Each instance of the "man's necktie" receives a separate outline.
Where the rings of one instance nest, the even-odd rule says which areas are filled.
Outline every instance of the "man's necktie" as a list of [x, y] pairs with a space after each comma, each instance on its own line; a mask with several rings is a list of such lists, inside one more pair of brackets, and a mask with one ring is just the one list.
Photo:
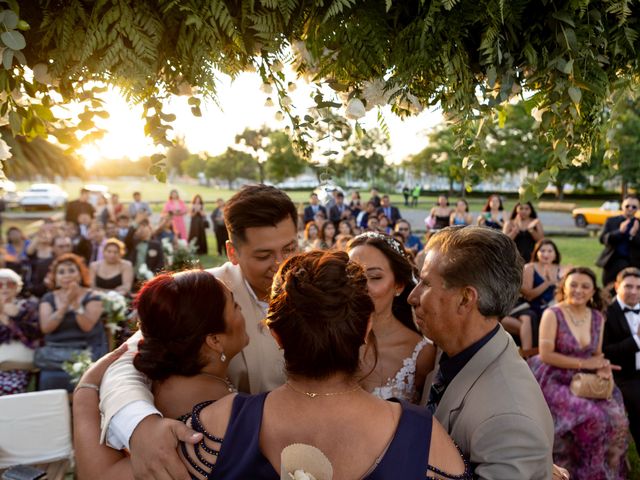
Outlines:
[[640, 308], [636, 309], [633, 309], [628, 307], [624, 307], [623, 312], [623, 313], [632, 312], [635, 314], [640, 314]]
[[428, 401], [426, 406], [429, 411], [434, 414], [438, 404], [440, 401], [446, 389], [446, 385], [444, 382], [444, 378], [441, 370], [438, 370], [434, 382], [430, 388]]

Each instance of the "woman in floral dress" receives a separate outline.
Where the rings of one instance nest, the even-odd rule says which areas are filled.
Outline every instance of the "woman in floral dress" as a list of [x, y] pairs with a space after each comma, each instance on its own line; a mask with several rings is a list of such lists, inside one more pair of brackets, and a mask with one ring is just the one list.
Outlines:
[[610, 377], [612, 366], [602, 353], [602, 337], [604, 318], [601, 312], [603, 304], [597, 289], [595, 274], [588, 268], [576, 267], [569, 270], [559, 284], [557, 296], [558, 304], [544, 311], [540, 327], [539, 342], [540, 354], [529, 359], [533, 372], [540, 385], [553, 417], [555, 429], [554, 450], [554, 463], [568, 469], [572, 478], [580, 480], [621, 480], [626, 478], [624, 460], [627, 449], [628, 423], [620, 391], [616, 386], [611, 399], [593, 399], [575, 396], [569, 389], [573, 374], [583, 371], [594, 372], [603, 377]]

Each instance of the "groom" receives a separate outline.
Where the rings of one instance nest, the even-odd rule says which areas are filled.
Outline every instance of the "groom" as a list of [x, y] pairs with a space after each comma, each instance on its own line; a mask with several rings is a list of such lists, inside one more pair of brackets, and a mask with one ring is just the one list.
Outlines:
[[[283, 357], [271, 335], [260, 325], [266, 314], [272, 281], [280, 263], [298, 250], [297, 229], [297, 209], [288, 196], [276, 188], [263, 185], [245, 186], [227, 202], [224, 208], [224, 218], [230, 239], [226, 245], [229, 262], [209, 271], [229, 287], [242, 310], [250, 343], [229, 364], [229, 376], [240, 392], [257, 393], [272, 390], [284, 383]], [[181, 422], [161, 418], [153, 405], [153, 397], [142, 375], [132, 365], [133, 354], [126, 354], [110, 367], [101, 385], [102, 441], [106, 438], [109, 445], [117, 449], [130, 448], [133, 471], [137, 478], [190, 478], [176, 453], [174, 444], [178, 438], [187, 441], [191, 431]]]

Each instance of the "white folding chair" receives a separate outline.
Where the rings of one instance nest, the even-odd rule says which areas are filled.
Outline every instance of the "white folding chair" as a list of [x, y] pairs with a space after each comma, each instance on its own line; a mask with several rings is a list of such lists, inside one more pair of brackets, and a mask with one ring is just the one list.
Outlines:
[[21, 464], [36, 465], [47, 471], [49, 479], [62, 478], [68, 469], [73, 456], [70, 407], [67, 390], [49, 390], [0, 397], [0, 471], [11, 466]]

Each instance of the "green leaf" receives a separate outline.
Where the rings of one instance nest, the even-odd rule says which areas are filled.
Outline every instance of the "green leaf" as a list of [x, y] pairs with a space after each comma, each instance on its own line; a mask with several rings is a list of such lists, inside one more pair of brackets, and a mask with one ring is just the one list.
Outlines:
[[573, 19], [569, 13], [565, 11], [557, 11], [559, 12], [554, 12], [552, 13], [552, 17], [565, 23], [575, 28], [575, 23]]
[[158, 181], [162, 183], [166, 183], [167, 181], [167, 175], [165, 170], [162, 170], [155, 175], [155, 176]]
[[14, 50], [10, 48], [5, 48], [3, 53], [2, 56], [2, 62], [3, 66], [6, 70], [10, 70], [12, 66], [14, 54]]
[[0, 21], [4, 26], [7, 30], [11, 30], [17, 27], [19, 22], [19, 18], [17, 14], [11, 10], [5, 10], [0, 12], [1, 16]]
[[10, 112], [9, 113], [9, 121], [11, 128], [15, 135], [21, 133], [22, 127], [22, 120], [21, 116], [17, 113], [13, 111], [12, 111]]
[[573, 73], [573, 67], [574, 61], [573, 59], [569, 59], [571, 60], [567, 61], [562, 69], [563, 73], [569, 75]]
[[150, 158], [152, 164], [156, 164], [162, 162], [166, 159], [166, 156], [164, 154], [156, 153], [157, 154], [153, 154]]
[[24, 36], [19, 32], [14, 30], [10, 30], [0, 34], [0, 38], [5, 45], [10, 48], [14, 50], [21, 50], [26, 47], [26, 42]]
[[192, 97], [189, 97], [188, 102], [189, 105], [194, 106], [199, 106], [201, 103], [201, 99], [197, 97]]
[[492, 66], [487, 69], [487, 82], [489, 86], [489, 87], [493, 88], [495, 84], [497, 77], [497, 72], [495, 67], [493, 66]]
[[386, 0], [386, 12], [390, 12], [388, 11], [391, 9], [392, 5], [392, 0]]
[[581, 90], [577, 87], [569, 87], [568, 92], [569, 95], [572, 101], [577, 105], [580, 103], [582, 94], [581, 95]]
[[191, 110], [192, 114], [197, 117], [201, 117], [202, 115], [200, 107], [196, 106], [195, 106], [191, 108]]

